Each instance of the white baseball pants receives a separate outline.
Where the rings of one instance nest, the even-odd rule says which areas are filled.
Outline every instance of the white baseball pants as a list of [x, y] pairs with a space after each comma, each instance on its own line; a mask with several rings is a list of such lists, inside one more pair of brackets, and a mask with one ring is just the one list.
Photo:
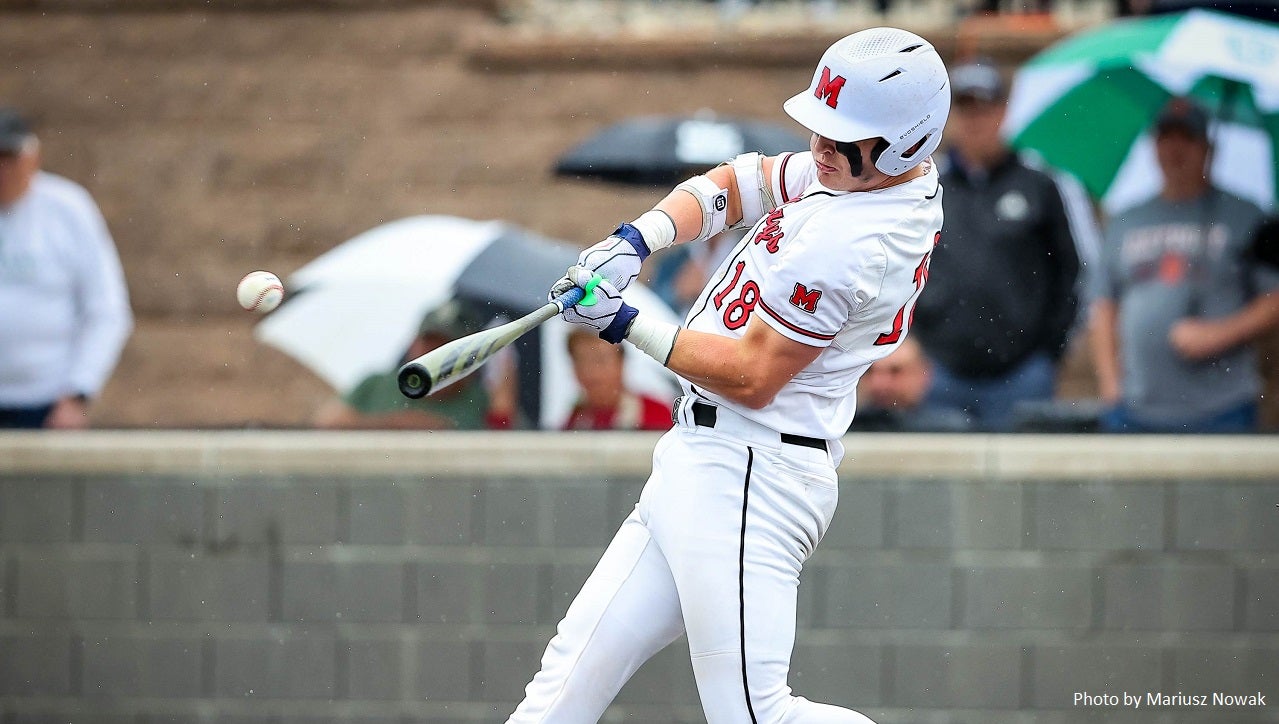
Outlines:
[[799, 571], [824, 533], [835, 510], [838, 493], [834, 460], [828, 451], [781, 443], [775, 433], [722, 410], [715, 429], [682, 423], [661, 438], [654, 450], [654, 469], [633, 512], [628, 516], [561, 622], [522, 701], [509, 723], [594, 724], [641, 664], [686, 631], [699, 694], [708, 724], [874, 724], [869, 718], [852, 711], [792, 696], [787, 679], [794, 638]]

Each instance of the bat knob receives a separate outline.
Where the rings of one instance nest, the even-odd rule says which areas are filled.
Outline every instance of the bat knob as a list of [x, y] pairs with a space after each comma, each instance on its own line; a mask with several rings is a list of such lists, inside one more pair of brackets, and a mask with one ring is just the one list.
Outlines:
[[399, 370], [397, 380], [400, 391], [405, 396], [412, 399], [418, 399], [426, 395], [431, 386], [430, 375], [419, 365], [410, 362]]

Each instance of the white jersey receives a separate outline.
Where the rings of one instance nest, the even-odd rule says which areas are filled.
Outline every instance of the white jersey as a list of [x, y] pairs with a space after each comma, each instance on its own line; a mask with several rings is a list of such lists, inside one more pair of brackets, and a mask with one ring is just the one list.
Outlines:
[[813, 362], [785, 384], [773, 400], [761, 409], [751, 409], [683, 381], [684, 389], [779, 432], [829, 439], [839, 438], [847, 431], [856, 410], [856, 383], [872, 362], [894, 351], [908, 330], [914, 305], [927, 279], [929, 258], [940, 233], [943, 215], [939, 176], [929, 160], [926, 174], [905, 183], [871, 192], [836, 192], [818, 184], [811, 152], [779, 155], [774, 165], [771, 182], [779, 207], [758, 220], [717, 269], [688, 314], [685, 328], [735, 338], [742, 337], [749, 322], [756, 317], [789, 339], [824, 349]]

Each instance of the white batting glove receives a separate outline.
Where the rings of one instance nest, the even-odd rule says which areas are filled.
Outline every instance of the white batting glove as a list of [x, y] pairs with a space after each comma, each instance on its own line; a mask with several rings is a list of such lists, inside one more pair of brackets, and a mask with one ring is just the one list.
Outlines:
[[[593, 296], [594, 304], [585, 305], [582, 303], [565, 309], [561, 316], [568, 322], [585, 326], [598, 331], [600, 338], [615, 344], [621, 342], [625, 337], [631, 323], [639, 312], [623, 301], [621, 293], [608, 279], [601, 279], [583, 302], [590, 302]], [[553, 293], [563, 282], [571, 280], [575, 286], [586, 288], [596, 274], [593, 270], [579, 266], [569, 267], [565, 278], [551, 289]]]
[[650, 254], [650, 250], [639, 230], [631, 224], [622, 224], [615, 232], [606, 239], [586, 249], [580, 254], [577, 265], [600, 275], [614, 286], [616, 290], [624, 290], [639, 274], [643, 260]]

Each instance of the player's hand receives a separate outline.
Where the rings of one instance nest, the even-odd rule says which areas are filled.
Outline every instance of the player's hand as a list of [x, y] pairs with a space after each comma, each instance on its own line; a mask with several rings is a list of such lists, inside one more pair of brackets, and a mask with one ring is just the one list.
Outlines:
[[639, 231], [631, 224], [622, 224], [614, 233], [604, 240], [586, 249], [580, 254], [577, 265], [598, 274], [613, 285], [617, 291], [623, 290], [638, 277], [643, 260], [651, 253]]
[[[625, 303], [620, 292], [608, 279], [602, 279], [593, 289], [594, 304], [586, 306], [580, 303], [565, 310], [562, 315], [565, 320], [571, 323], [586, 326], [599, 332], [600, 338], [613, 343], [621, 342], [638, 312], [635, 308]], [[585, 288], [595, 275], [595, 271], [579, 266], [569, 267], [565, 278], [556, 287], [566, 280], [571, 280], [575, 286]]]

